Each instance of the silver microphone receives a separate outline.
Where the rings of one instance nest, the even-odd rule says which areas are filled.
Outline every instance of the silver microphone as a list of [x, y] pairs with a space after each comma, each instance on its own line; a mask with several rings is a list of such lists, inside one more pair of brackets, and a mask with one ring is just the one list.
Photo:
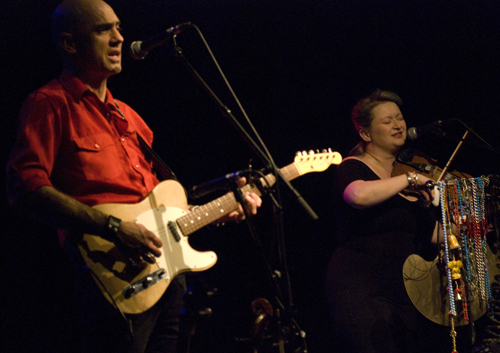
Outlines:
[[424, 135], [430, 133], [436, 133], [441, 131], [441, 125], [444, 121], [439, 120], [423, 126], [421, 127], [412, 127], [408, 128], [407, 132], [407, 136], [409, 140], [416, 140], [419, 136]]
[[147, 55], [149, 51], [158, 46], [161, 46], [167, 43], [174, 36], [180, 33], [187, 28], [192, 26], [192, 23], [186, 22], [167, 29], [148, 39], [144, 41], [135, 41], [131, 43], [129, 52], [132, 58], [138, 60], [142, 60]]

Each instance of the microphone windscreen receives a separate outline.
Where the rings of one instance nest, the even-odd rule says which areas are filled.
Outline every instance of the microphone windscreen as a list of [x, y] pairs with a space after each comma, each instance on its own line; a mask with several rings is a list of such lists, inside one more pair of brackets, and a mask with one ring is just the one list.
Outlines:
[[132, 58], [136, 60], [140, 60], [144, 59], [144, 58], [147, 53], [146, 54], [142, 53], [141, 48], [142, 41], [136, 41], [132, 42], [129, 49], [129, 53]]
[[410, 140], [416, 140], [418, 138], [418, 134], [417, 129], [416, 127], [410, 127], [407, 131], [407, 138]]

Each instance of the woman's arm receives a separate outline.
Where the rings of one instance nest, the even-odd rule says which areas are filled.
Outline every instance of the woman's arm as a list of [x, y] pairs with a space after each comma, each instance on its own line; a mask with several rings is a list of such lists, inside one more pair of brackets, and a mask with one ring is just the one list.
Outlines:
[[[400, 175], [391, 178], [367, 181], [363, 180], [357, 180], [350, 183], [344, 191], [343, 196], [344, 199], [348, 204], [357, 209], [362, 209], [371, 207], [379, 204], [389, 199], [410, 186], [410, 184], [407, 175]], [[433, 191], [429, 191], [426, 186], [426, 182], [431, 179], [417, 173], [417, 176], [413, 190], [418, 192], [429, 200], [433, 197]]]

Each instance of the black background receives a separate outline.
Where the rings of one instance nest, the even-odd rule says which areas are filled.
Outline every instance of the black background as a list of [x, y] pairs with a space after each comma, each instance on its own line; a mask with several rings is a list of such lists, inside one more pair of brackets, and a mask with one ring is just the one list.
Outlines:
[[[350, 110], [357, 100], [378, 88], [396, 91], [403, 100], [402, 110], [408, 126], [421, 126], [437, 120], [458, 119], [496, 149], [499, 140], [500, 6], [497, 1], [320, 1], [150, 0], [114, 0], [109, 2], [123, 23], [126, 50], [133, 40], [143, 40], [171, 26], [190, 21], [200, 29], [250, 119], [279, 167], [292, 163], [296, 151], [330, 148], [345, 155], [357, 141], [350, 120]], [[115, 97], [126, 102], [142, 115], [155, 133], [154, 147], [187, 187], [245, 168], [250, 161], [256, 169], [265, 166], [182, 64], [170, 52], [168, 46], [152, 50], [143, 61], [135, 61], [124, 54], [122, 74], [110, 79], [108, 84]], [[52, 351], [69, 340], [66, 297], [68, 293], [64, 257], [55, 247], [55, 241], [35, 239], [22, 235], [5, 216], [6, 233], [2, 238], [2, 261], [5, 273], [4, 287], [8, 296], [2, 342], [31, 347], [31, 351]], [[306, 333], [310, 352], [324, 352], [331, 334], [323, 298], [323, 276], [329, 256], [334, 247], [331, 208], [331, 183], [336, 167], [330, 167], [326, 172], [305, 175], [292, 183], [319, 216], [319, 220], [312, 221], [285, 186], [280, 188], [283, 211], [284, 233], [296, 320]], [[199, 282], [219, 290], [209, 301], [214, 310], [213, 318], [200, 325], [196, 339], [200, 351], [240, 351], [233, 339], [247, 335], [253, 323], [249, 302], [258, 297], [273, 298], [276, 292], [268, 288], [262, 259], [245, 225], [230, 225], [215, 231], [203, 230], [193, 237], [193, 245], [217, 251], [220, 260], [215, 267], [195, 279]], [[3, 122], [1, 145], [3, 165], [14, 140], [19, 108], [28, 94], [60, 74], [61, 64], [49, 38], [49, 18], [58, 1], [36, 0], [5, 1], [1, 3], [1, 118]], [[187, 59], [245, 127], [243, 116], [216, 69], [197, 31], [193, 27], [177, 36], [177, 41]], [[481, 147], [480, 139], [471, 134], [452, 166], [471, 175], [499, 174], [499, 153]], [[456, 121], [447, 125], [449, 139], [426, 136], [408, 145], [422, 150], [444, 165], [450, 157], [464, 131], [464, 126]], [[273, 268], [277, 267], [277, 238], [270, 198], [264, 196], [265, 205], [254, 221], [264, 248], [263, 253]], [[2, 205], [9, 214], [3, 197]]]

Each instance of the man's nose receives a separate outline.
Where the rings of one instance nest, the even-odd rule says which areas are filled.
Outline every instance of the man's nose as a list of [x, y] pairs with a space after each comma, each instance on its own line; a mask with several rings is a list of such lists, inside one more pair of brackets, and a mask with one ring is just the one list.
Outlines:
[[117, 41], [117, 42], [122, 43], [124, 42], [124, 38], [121, 33], [119, 29], [115, 27], [114, 26], [113, 33], [112, 31], [113, 35], [112, 38]]

